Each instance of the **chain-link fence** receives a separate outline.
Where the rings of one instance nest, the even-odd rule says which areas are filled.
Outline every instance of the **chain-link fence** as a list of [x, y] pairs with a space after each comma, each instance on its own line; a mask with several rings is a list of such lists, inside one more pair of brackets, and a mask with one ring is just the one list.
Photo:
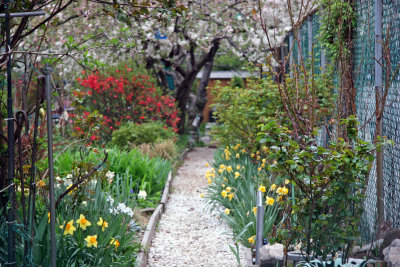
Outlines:
[[[384, 56], [390, 56], [390, 68], [384, 68], [383, 81], [385, 87], [385, 77], [392, 81], [387, 98], [387, 103], [383, 117], [383, 135], [395, 142], [394, 146], [389, 146], [384, 149], [383, 173], [384, 185], [384, 220], [392, 222], [394, 227], [400, 227], [400, 74], [394, 75], [400, 61], [400, 1], [383, 0], [383, 30]], [[354, 70], [353, 74], [356, 91], [356, 109], [360, 124], [360, 135], [364, 140], [372, 142], [375, 131], [375, 41], [374, 0], [357, 0], [355, 4], [356, 18], [356, 26], [354, 30], [353, 48]], [[374, 161], [368, 183], [361, 225], [362, 240], [369, 243], [373, 238], [377, 228], [376, 224], [377, 212], [376, 165]], [[318, 37], [320, 26], [320, 17], [317, 12], [312, 15], [312, 27], [314, 66], [314, 73], [320, 73], [322, 65], [326, 60], [322, 58], [325, 52], [318, 41]], [[308, 21], [306, 18], [300, 27], [298, 37], [303, 58], [305, 61], [310, 53], [308, 45]], [[293, 63], [298, 64], [300, 57], [297, 42], [293, 41]], [[288, 53], [291, 49], [288, 35], [283, 41], [285, 57], [289, 60]], [[290, 71], [289, 63], [285, 70]], [[385, 43], [389, 45], [385, 52]], [[391, 72], [387, 76], [385, 69]], [[388, 66], [389, 61], [383, 63]]]

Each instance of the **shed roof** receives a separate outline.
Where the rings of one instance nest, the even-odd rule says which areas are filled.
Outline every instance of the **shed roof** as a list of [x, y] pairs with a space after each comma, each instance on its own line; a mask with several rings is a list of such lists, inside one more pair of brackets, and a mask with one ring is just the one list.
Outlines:
[[[255, 76], [252, 73], [244, 71], [237, 71], [231, 70], [233, 71], [212, 71], [210, 75], [210, 79], [231, 79], [235, 76], [237, 76], [241, 78], [246, 78], [251, 76]], [[203, 72], [201, 71], [197, 74], [196, 78], [201, 79], [202, 75]]]

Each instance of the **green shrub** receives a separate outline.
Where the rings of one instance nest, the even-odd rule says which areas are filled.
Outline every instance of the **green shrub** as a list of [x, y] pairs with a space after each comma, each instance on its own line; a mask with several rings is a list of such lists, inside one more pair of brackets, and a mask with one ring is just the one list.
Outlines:
[[123, 147], [130, 147], [133, 145], [138, 145], [146, 143], [155, 143], [160, 140], [170, 139], [175, 137], [175, 133], [164, 128], [164, 127], [161, 123], [155, 122], [144, 123], [139, 125], [131, 122], [123, 126], [118, 130], [114, 131], [112, 135], [112, 144], [122, 148]]
[[257, 126], [270, 117], [278, 116], [283, 113], [283, 109], [279, 97], [279, 93], [276, 83], [270, 79], [253, 78], [248, 80], [247, 86], [243, 88], [227, 86], [225, 87], [217, 87], [213, 90], [214, 100], [215, 113], [218, 124], [213, 128], [212, 133], [213, 138], [224, 146], [227, 145], [239, 143], [253, 151], [259, 148], [259, 144], [256, 140], [257, 131]]

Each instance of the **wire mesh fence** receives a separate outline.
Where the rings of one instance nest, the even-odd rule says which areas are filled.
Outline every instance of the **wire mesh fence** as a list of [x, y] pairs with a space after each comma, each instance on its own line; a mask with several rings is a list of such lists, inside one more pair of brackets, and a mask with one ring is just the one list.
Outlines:
[[[384, 152], [383, 172], [384, 186], [384, 221], [390, 221], [394, 227], [400, 227], [400, 74], [393, 75], [400, 64], [400, 1], [383, 0], [383, 39], [388, 45], [388, 49], [383, 53], [390, 57], [390, 67], [386, 68], [391, 72], [387, 76], [392, 81], [387, 98], [387, 104], [383, 116], [383, 135], [394, 141], [394, 145], [385, 147]], [[371, 142], [375, 132], [375, 55], [374, 0], [357, 0], [355, 4], [356, 24], [354, 31], [353, 46], [352, 50], [354, 62], [353, 74], [356, 91], [356, 110], [360, 125], [360, 137], [365, 140]], [[364, 213], [361, 219], [361, 237], [363, 242], [371, 242], [375, 235], [377, 215], [376, 165], [374, 161], [366, 190], [366, 198], [364, 204]], [[317, 12], [312, 15], [312, 32], [314, 67], [314, 73], [319, 75], [321, 68], [321, 57], [323, 48], [319, 42], [318, 37], [321, 20], [320, 16]], [[304, 61], [308, 55], [308, 22], [306, 18], [299, 29], [298, 39], [300, 43], [301, 51]], [[298, 65], [300, 57], [297, 42], [294, 41], [292, 51], [293, 63]], [[284, 39], [285, 56], [288, 60], [290, 48], [289, 35]], [[322, 138], [318, 138], [320, 145], [322, 145]], [[382, 77], [386, 77], [385, 68]], [[291, 70], [288, 65], [285, 70]], [[383, 63], [388, 66], [389, 61]]]

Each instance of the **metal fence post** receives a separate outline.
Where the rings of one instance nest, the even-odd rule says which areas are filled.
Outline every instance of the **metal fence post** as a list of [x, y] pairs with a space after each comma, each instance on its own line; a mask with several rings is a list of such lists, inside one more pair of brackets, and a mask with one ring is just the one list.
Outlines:
[[260, 190], [257, 193], [257, 209], [256, 228], [256, 264], [260, 264], [260, 250], [263, 245], [263, 237], [264, 215], [263, 198], [263, 194]]
[[310, 64], [313, 56], [313, 33], [312, 26], [313, 16], [311, 15], [309, 15], [307, 20], [308, 32], [308, 49]]
[[51, 245], [51, 266], [56, 267], [56, 245], [55, 222], [55, 208], [54, 185], [54, 180], [53, 157], [53, 140], [52, 133], [53, 135], [52, 126], [52, 118], [51, 95], [51, 86], [50, 77], [52, 69], [47, 63], [45, 67], [41, 70], [45, 76], [46, 99], [47, 111], [47, 123], [48, 145], [48, 157], [49, 179], [50, 206], [50, 223]]
[[[382, 65], [383, 61], [382, 54], [382, 17], [383, 7], [382, 0], [375, 0], [375, 82], [376, 106], [377, 110], [382, 105], [381, 100], [381, 96], [383, 88], [382, 83]], [[384, 220], [384, 202], [383, 179], [383, 151], [377, 151], [376, 157], [377, 177], [376, 183], [377, 189], [377, 212], [378, 218], [377, 223], [379, 224], [375, 227], [379, 227]], [[377, 118], [376, 131], [378, 136], [382, 136], [382, 118]]]
[[12, 83], [11, 75], [12, 67], [12, 59], [10, 51], [11, 47], [10, 24], [10, 19], [9, 0], [5, 0], [5, 15], [6, 19], [5, 23], [6, 33], [6, 51], [8, 59], [7, 62], [7, 125], [8, 131], [7, 136], [8, 140], [7, 149], [7, 172], [8, 200], [7, 215], [8, 237], [7, 262], [4, 264], [7, 266], [16, 266], [15, 249], [15, 217], [14, 210], [15, 206], [14, 197], [14, 138], [14, 121], [13, 106]]
[[294, 64], [293, 59], [293, 33], [294, 32], [290, 31], [289, 36], [289, 54], [290, 52], [289, 59], [290, 76], [292, 79], [293, 75], [293, 62]]

